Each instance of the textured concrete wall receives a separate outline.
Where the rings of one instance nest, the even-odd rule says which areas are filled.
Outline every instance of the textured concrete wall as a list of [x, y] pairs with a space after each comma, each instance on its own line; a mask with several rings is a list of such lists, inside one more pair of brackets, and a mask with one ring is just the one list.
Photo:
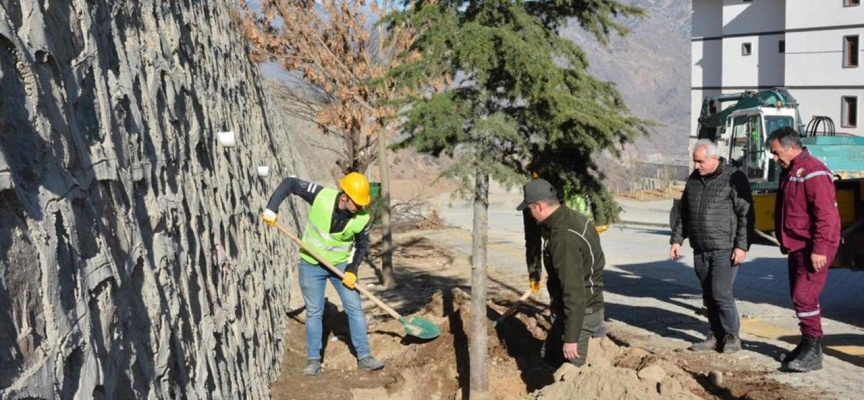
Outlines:
[[[291, 274], [282, 260], [294, 259], [295, 251], [256, 219], [277, 177], [258, 178], [255, 167], [268, 164], [278, 174], [305, 173], [289, 161], [297, 159], [292, 142], [260, 83], [259, 71], [248, 59], [230, 12], [230, 1], [0, 0], [0, 399], [227, 398], [259, 398], [269, 396], [269, 384], [278, 374]], [[217, 147], [216, 131], [237, 131], [238, 148]], [[296, 226], [288, 207], [283, 207], [283, 220]]]

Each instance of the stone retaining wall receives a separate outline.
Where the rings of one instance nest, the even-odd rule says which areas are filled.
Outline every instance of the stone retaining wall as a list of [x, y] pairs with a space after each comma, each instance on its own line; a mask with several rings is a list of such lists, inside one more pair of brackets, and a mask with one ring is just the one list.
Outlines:
[[[145, 398], [267, 398], [271, 381], [278, 376], [291, 277], [289, 264], [297, 252], [257, 218], [279, 176], [304, 173], [290, 135], [261, 83], [259, 70], [248, 58], [227, 1], [6, 0], [0, 3], [0, 398], [84, 399]], [[216, 144], [216, 132], [236, 131], [238, 147], [224, 148]], [[300, 222], [286, 203], [282, 221], [296, 230]], [[270, 165], [271, 176], [263, 179], [255, 174], [257, 165]]]

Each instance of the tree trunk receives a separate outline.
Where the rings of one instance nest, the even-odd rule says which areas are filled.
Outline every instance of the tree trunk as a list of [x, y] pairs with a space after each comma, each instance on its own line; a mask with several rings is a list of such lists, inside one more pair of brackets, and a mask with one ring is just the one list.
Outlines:
[[[385, 288], [392, 289], [397, 285], [393, 274], [392, 254], [393, 252], [390, 198], [389, 167], [387, 153], [387, 139], [386, 135], [387, 131], [386, 127], [382, 127], [378, 132], [378, 157], [380, 173], [381, 197], [382, 248], [382, 283]], [[378, 56], [379, 62], [383, 62], [382, 55], [384, 40], [384, 27], [382, 23], [378, 28]], [[384, 0], [381, 5], [381, 16], [386, 15], [389, 11], [389, 0]]]
[[484, 400], [489, 398], [489, 385], [487, 361], [488, 344], [486, 299], [487, 295], [487, 269], [486, 265], [488, 233], [488, 201], [489, 175], [478, 171], [475, 186], [472, 252], [472, 267], [470, 329], [470, 400]]
[[393, 250], [390, 201], [389, 172], [387, 153], [387, 148], [386, 129], [378, 129], [378, 157], [380, 178], [381, 200], [382, 248], [382, 265], [381, 269], [382, 275], [382, 283], [386, 288], [391, 289], [396, 286], [393, 270], [392, 256]]

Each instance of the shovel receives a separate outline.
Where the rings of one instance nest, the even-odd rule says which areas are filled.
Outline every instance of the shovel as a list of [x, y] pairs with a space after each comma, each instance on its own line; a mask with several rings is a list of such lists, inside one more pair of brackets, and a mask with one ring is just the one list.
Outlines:
[[515, 312], [522, 303], [530, 297], [532, 293], [532, 288], [528, 288], [518, 300], [497, 319], [493, 324], [493, 328], [497, 327], [498, 324], [507, 318]]
[[[362, 286], [355, 283], [355, 289], [373, 301], [378, 306], [400, 322], [404, 327], [406, 334], [422, 339], [432, 339], [437, 337], [440, 333], [438, 326], [433, 322], [417, 316], [413, 316], [409, 319], [402, 316], [392, 308], [388, 306]], [[325, 260], [320, 255], [281, 225], [274, 224], [280, 231], [304, 249], [332, 273], [341, 279], [344, 279], [344, 274], [338, 269]]]

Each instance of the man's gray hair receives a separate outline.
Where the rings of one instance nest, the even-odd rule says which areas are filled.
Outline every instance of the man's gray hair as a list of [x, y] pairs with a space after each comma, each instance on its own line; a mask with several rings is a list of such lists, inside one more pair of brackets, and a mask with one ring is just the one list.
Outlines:
[[765, 144], [769, 149], [773, 141], [779, 141], [781, 145], [785, 150], [789, 150], [791, 146], [801, 149], [803, 148], [799, 134], [794, 128], [788, 127], [782, 127], [770, 133]]
[[705, 148], [707, 157], [720, 158], [721, 154], [719, 149], [715, 143], [708, 139], [701, 139], [696, 142], [693, 149], [693, 154], [700, 148]]

